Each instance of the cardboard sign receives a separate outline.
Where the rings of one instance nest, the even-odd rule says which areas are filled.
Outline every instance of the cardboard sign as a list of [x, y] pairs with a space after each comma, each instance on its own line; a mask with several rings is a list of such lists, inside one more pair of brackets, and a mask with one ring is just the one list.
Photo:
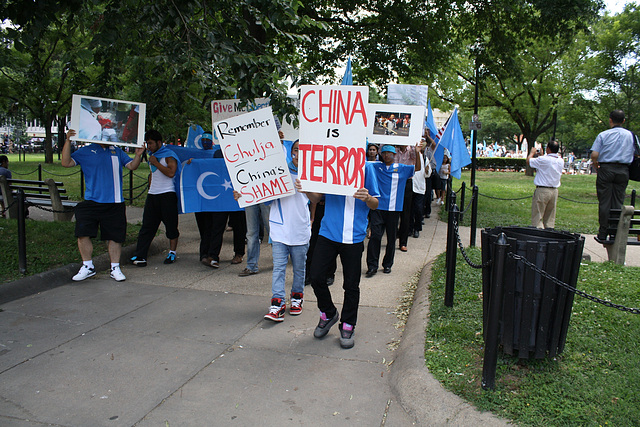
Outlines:
[[135, 147], [144, 147], [146, 104], [142, 103], [81, 95], [73, 95], [72, 102], [70, 129], [76, 130], [78, 134], [70, 139], [77, 141]]
[[299, 176], [304, 191], [352, 196], [356, 190], [364, 186], [364, 175], [366, 156], [366, 141], [367, 129], [371, 121], [367, 108], [369, 87], [340, 85], [342, 86], [302, 86], [300, 97], [300, 113]]
[[[244, 107], [240, 107], [241, 99], [215, 100], [211, 102], [212, 124], [222, 120], [237, 116], [238, 115], [264, 108], [270, 106], [270, 98], [257, 98], [254, 103], [249, 103]], [[281, 130], [284, 132], [286, 141], [287, 140], [293, 141], [298, 138], [298, 130], [285, 120], [280, 120], [281, 124]], [[217, 143], [218, 138], [214, 131], [214, 137]], [[297, 103], [297, 99], [294, 97], [290, 97], [294, 100], [292, 101]]]
[[283, 146], [280, 141], [271, 108], [267, 107], [252, 112], [233, 117], [214, 123], [214, 127], [233, 186], [242, 196], [238, 201], [240, 207], [248, 206], [283, 197], [295, 193], [294, 185], [289, 171]]
[[372, 119], [368, 128], [368, 132], [367, 136], [370, 143], [413, 146], [420, 142], [423, 132], [425, 120], [425, 106], [380, 104], [369, 104], [369, 114]]

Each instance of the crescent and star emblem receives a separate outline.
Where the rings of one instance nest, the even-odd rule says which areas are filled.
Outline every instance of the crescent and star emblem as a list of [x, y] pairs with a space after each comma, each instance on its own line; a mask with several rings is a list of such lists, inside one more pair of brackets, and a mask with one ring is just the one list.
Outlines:
[[[220, 196], [221, 192], [213, 196], [206, 193], [203, 186], [204, 181], [208, 176], [213, 175], [219, 178], [219, 175], [213, 172], [209, 171], [201, 174], [198, 178], [196, 185], [197, 190], [200, 195], [207, 200], [211, 200], [215, 199]], [[232, 188], [231, 182], [225, 179], [224, 183], [221, 186], [228, 190]]]

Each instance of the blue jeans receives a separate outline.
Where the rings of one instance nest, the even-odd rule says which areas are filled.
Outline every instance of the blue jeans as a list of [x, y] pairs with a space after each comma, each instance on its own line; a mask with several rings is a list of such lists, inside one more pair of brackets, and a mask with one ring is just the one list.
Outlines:
[[304, 293], [306, 257], [309, 244], [291, 246], [278, 242], [272, 242], [273, 267], [272, 286], [272, 298], [282, 298], [284, 304], [285, 295], [285, 275], [288, 258], [291, 257], [293, 273], [292, 293]]
[[263, 203], [245, 207], [245, 211], [247, 227], [247, 232], [246, 236], [247, 240], [247, 268], [252, 271], [257, 272], [258, 270], [258, 262], [260, 254], [259, 227], [260, 227], [260, 213], [262, 213], [263, 224], [265, 228], [265, 236], [267, 236], [269, 231], [269, 218], [270, 206]]

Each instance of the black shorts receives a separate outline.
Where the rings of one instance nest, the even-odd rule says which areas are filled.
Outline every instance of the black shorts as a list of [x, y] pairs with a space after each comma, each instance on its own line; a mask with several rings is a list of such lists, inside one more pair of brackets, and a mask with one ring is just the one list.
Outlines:
[[117, 243], [124, 243], [126, 236], [126, 207], [124, 203], [99, 203], [92, 201], [83, 201], [76, 206], [75, 211], [76, 222], [75, 229], [75, 237], [88, 237], [93, 238], [97, 237], [98, 229], [100, 229], [100, 240], [111, 240]]

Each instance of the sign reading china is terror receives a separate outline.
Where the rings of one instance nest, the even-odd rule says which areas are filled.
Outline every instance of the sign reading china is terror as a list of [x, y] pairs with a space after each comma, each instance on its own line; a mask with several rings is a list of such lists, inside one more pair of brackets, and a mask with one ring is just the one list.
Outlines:
[[238, 201], [239, 207], [244, 207], [290, 195], [295, 193], [294, 185], [290, 175], [284, 150], [278, 135], [271, 108], [267, 107], [258, 110], [219, 121], [213, 124], [219, 139], [220, 146], [234, 189], [243, 195]]
[[342, 86], [302, 86], [300, 96], [300, 112], [299, 125], [300, 129], [299, 158], [299, 177], [304, 191], [352, 196], [357, 189], [364, 187], [364, 175], [366, 156], [366, 139], [369, 120], [367, 109], [369, 87], [340, 85]]

